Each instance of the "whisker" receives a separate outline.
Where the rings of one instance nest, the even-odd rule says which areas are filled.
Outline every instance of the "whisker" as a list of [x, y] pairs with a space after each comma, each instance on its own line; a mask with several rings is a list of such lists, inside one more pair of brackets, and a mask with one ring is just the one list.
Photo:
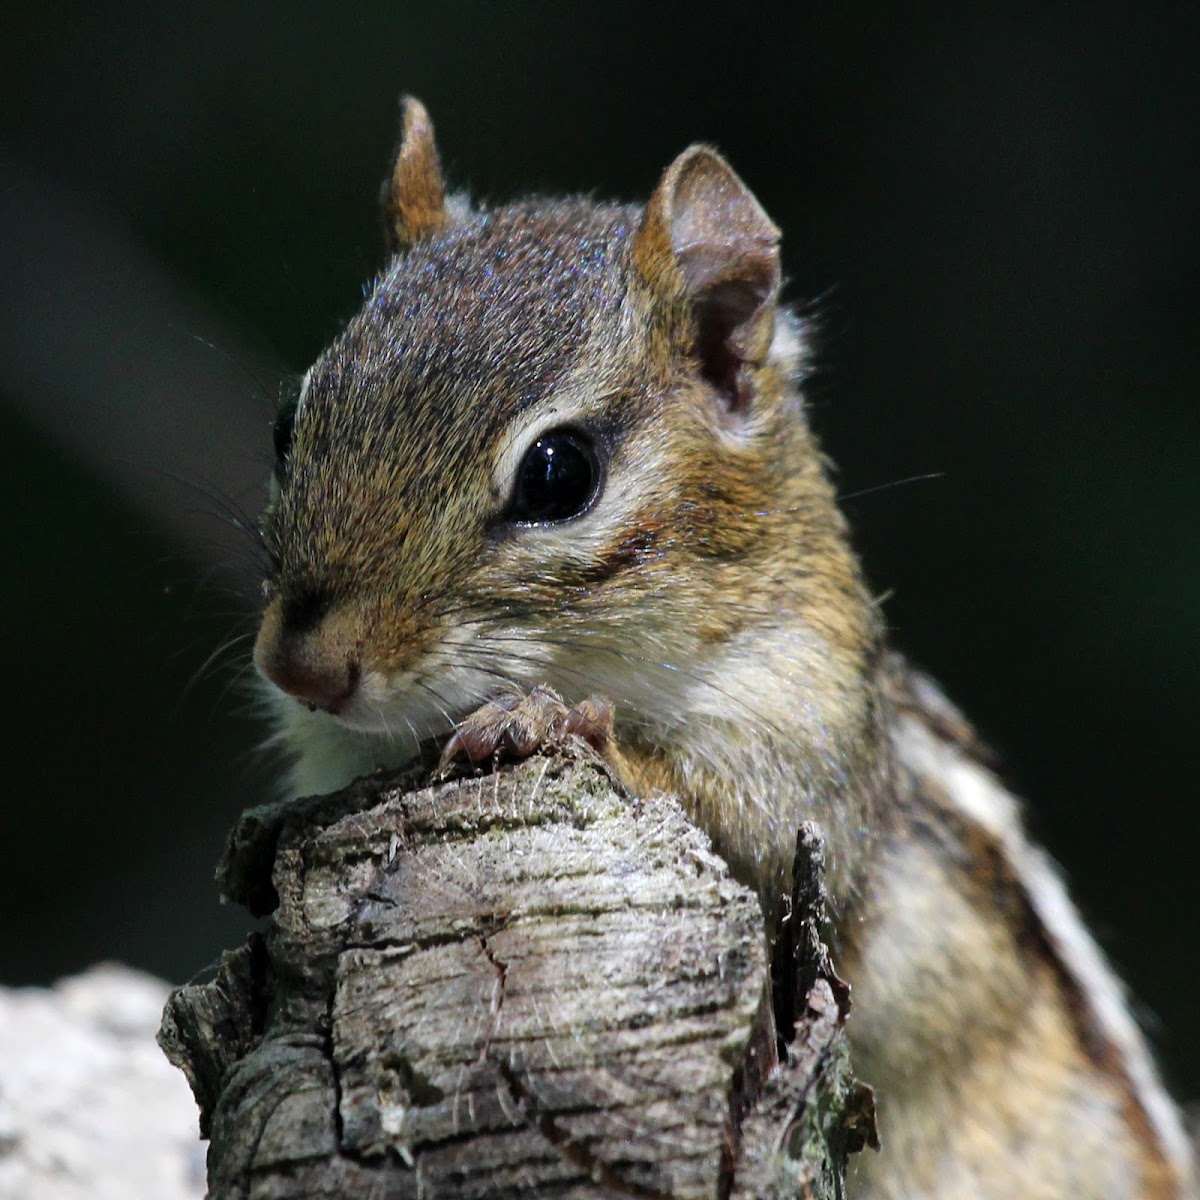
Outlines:
[[[489, 664], [485, 665], [478, 661], [469, 661], [472, 655], [476, 656], [483, 652], [482, 648], [473, 647], [455, 648], [467, 652], [466, 656], [458, 654], [459, 662], [470, 662], [470, 667], [472, 671], [491, 677], [514, 688], [519, 689], [519, 684], [506, 673]], [[482, 703], [485, 698], [481, 695], [480, 699]]]
[[941, 480], [946, 478], [947, 472], [931, 472], [903, 478], [865, 488], [851, 493], [839, 494], [836, 498], [838, 502], [842, 503], [896, 488], [920, 482]]
[[[217, 664], [222, 657], [244, 643], [254, 638], [255, 634], [251, 631], [235, 635], [218, 645], [203, 661], [196, 669], [180, 694], [186, 699], [194, 690], [201, 680], [207, 677], [208, 672]], [[244, 664], [239, 670], [245, 670]]]
[[212, 507], [191, 510], [202, 515], [216, 516], [251, 539], [255, 544], [262, 544], [263, 537], [256, 518], [249, 513], [236, 501], [211, 483], [190, 479], [161, 466], [148, 464], [139, 464], [139, 469], [152, 473], [186, 490], [197, 494]]
[[447, 700], [422, 678], [418, 677], [416, 683], [425, 693], [433, 699], [435, 706], [447, 723], [448, 730], [451, 734], [456, 730], [457, 724], [451, 716], [449, 710], [450, 706]]
[[252, 662], [247, 660], [230, 676], [218, 697], [218, 703], [223, 705], [231, 693], [236, 689], [240, 689], [246, 685], [247, 676], [257, 676]]
[[[246, 382], [250, 384], [257, 397], [266, 403], [271, 403], [271, 391], [266, 385], [241, 357], [231, 352], [228, 348], [193, 330], [186, 329], [174, 322], [168, 322], [168, 327], [180, 333], [236, 368]], [[285, 379], [288, 373], [284, 373]]]
[[[481, 627], [487, 630], [485, 636], [491, 644], [528, 645], [532, 637], [540, 643], [566, 650], [583, 650], [606, 654], [676, 674], [681, 677], [698, 683], [729, 699], [767, 728], [781, 735], [787, 736], [777, 723], [736, 694], [722, 687], [710, 678], [677, 663], [641, 653], [625, 642], [615, 645], [599, 640], [609, 632], [601, 627], [579, 630], [573, 639], [549, 636], [542, 631], [526, 636], [516, 634], [505, 636], [493, 630], [498, 621], [498, 614], [493, 612], [485, 616], [477, 614], [459, 623], [460, 627]], [[569, 664], [544, 662], [536, 656], [505, 651], [510, 657], [531, 665], [573, 675], [589, 685], [595, 684], [595, 677]], [[472, 668], [480, 671], [479, 656], [487, 651], [476, 645], [454, 647], [458, 655], [472, 655]], [[459, 615], [467, 607], [456, 603], [431, 614], [436, 620]], [[778, 611], [746, 610], [749, 614], [768, 619], [778, 618]], [[544, 613], [545, 606], [521, 606], [524, 611]], [[516, 615], [511, 604], [505, 604], [503, 616]]]
[[[674, 664], [642, 655], [625, 647], [581, 643], [560, 638], [550, 638], [540, 634], [538, 641], [561, 649], [598, 651], [672, 672], [710, 688], [744, 710], [764, 727], [785, 738], [787, 734], [776, 722], [750, 705], [741, 697], [697, 673]], [[594, 675], [572, 665], [560, 663], [547, 664], [537, 656], [515, 653], [511, 650], [505, 652], [508, 657], [537, 667], [546, 668], [578, 678], [588, 686], [596, 686], [597, 682]], [[495, 643], [524, 645], [528, 639], [491, 635], [490, 640]], [[484, 647], [462, 647], [458, 652], [478, 655], [485, 652]], [[472, 662], [472, 669], [481, 669]]]
[[[377, 702], [372, 705], [378, 719], [383, 729], [383, 736], [390, 740], [395, 740], [394, 735], [390, 729], [388, 717], [381, 704]], [[411, 731], [411, 723], [404, 719], [409, 726]]]

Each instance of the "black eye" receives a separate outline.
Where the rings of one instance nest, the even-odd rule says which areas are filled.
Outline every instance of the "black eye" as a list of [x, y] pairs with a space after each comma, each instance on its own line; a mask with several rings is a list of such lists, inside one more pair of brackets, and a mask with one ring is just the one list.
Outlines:
[[601, 470], [593, 442], [584, 434], [576, 430], [562, 429], [547, 432], [528, 450], [517, 471], [515, 487], [508, 515], [510, 520], [529, 523], [562, 521], [581, 514], [593, 503], [600, 489]]
[[273, 428], [273, 442], [276, 459], [275, 470], [277, 475], [282, 476], [285, 472], [287, 458], [292, 444], [297, 405], [294, 400], [285, 404], [276, 417]]

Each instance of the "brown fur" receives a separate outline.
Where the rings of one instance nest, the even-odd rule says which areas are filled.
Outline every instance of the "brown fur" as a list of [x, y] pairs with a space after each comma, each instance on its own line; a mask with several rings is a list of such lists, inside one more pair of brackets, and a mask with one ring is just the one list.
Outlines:
[[445, 188], [431, 123], [423, 105], [413, 97], [405, 97], [402, 103], [402, 136], [397, 146], [392, 168], [381, 190], [380, 206], [385, 240], [389, 253], [394, 254], [406, 249], [422, 238], [441, 232], [451, 222], [446, 205]]
[[[1025, 842], [1008, 797], [974, 761], [973, 735], [947, 703], [889, 654], [798, 393], [804, 353], [798, 323], [779, 306], [778, 229], [714, 150], [693, 146], [669, 167], [644, 210], [577, 199], [528, 201], [481, 213], [447, 204], [428, 116], [412, 101], [383, 206], [395, 255], [356, 317], [310, 371], [264, 532], [274, 560], [255, 660], [283, 691], [339, 719], [281, 700], [283, 734], [297, 754], [296, 789], [327, 789], [378, 762], [403, 762], [423, 735], [449, 732], [480, 704], [546, 683], [571, 702], [598, 693], [616, 702], [616, 736], [634, 786], [678, 791], [735, 871], [758, 888], [771, 914], [786, 888], [796, 824], [814, 818], [826, 833], [836, 949], [856, 992], [851, 1034], [858, 1070], [879, 1087], [884, 1153], [861, 1166], [855, 1196], [1183, 1196], [1188, 1189], [1175, 1120], [1109, 974], [1037, 851]], [[594, 507], [554, 526], [526, 527], [505, 516], [518, 464], [534, 437], [559, 426], [586, 431], [606, 472]]]
[[[895, 659], [888, 664], [885, 688], [905, 714], [892, 728], [905, 819], [880, 851], [876, 876], [838, 932], [842, 967], [856, 983], [856, 1063], [865, 1076], [879, 1081], [881, 1126], [890, 1126], [902, 1165], [885, 1157], [856, 1164], [856, 1187], [867, 1195], [1174, 1196], [1189, 1194], [1188, 1167], [1168, 1141], [1145, 1084], [1142, 1048], [1122, 1046], [1123, 1033], [1096, 999], [1103, 981], [1070, 969], [1059, 929], [1039, 912], [1037, 875], [1024, 867], [1023, 856], [1037, 852], [973, 819], [954, 796], [952, 777], [930, 774], [927, 754], [912, 749], [912, 740], [928, 737], [964, 768], [997, 787], [963, 749], [975, 745], [968, 726]], [[919, 959], [887, 944], [914, 936], [926, 941]], [[914, 690], [934, 701], [928, 718]]]

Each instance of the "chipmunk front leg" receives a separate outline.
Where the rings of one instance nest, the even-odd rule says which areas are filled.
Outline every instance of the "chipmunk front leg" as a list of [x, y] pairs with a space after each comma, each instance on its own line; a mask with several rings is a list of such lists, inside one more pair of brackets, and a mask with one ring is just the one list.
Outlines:
[[614, 707], [608, 700], [593, 695], [571, 707], [551, 688], [540, 684], [526, 694], [512, 693], [486, 703], [459, 723], [440, 756], [437, 773], [442, 775], [460, 755], [476, 765], [504, 760], [520, 761], [542, 751], [563, 748], [574, 739], [580, 739], [595, 751], [617, 780], [627, 787], [632, 785], [632, 773], [614, 740]]

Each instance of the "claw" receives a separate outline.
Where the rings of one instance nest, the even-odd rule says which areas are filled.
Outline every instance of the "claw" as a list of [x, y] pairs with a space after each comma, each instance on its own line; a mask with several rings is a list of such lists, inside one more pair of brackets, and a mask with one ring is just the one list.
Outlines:
[[499, 759], [523, 760], [541, 750], [562, 747], [573, 737], [581, 738], [606, 760], [615, 752], [611, 742], [614, 713], [612, 704], [601, 697], [591, 697], [569, 708], [557, 693], [548, 687], [537, 686], [527, 696], [509, 695], [487, 703], [460, 722], [440, 756], [438, 774], [443, 774], [456, 758], [464, 755], [473, 765]]

